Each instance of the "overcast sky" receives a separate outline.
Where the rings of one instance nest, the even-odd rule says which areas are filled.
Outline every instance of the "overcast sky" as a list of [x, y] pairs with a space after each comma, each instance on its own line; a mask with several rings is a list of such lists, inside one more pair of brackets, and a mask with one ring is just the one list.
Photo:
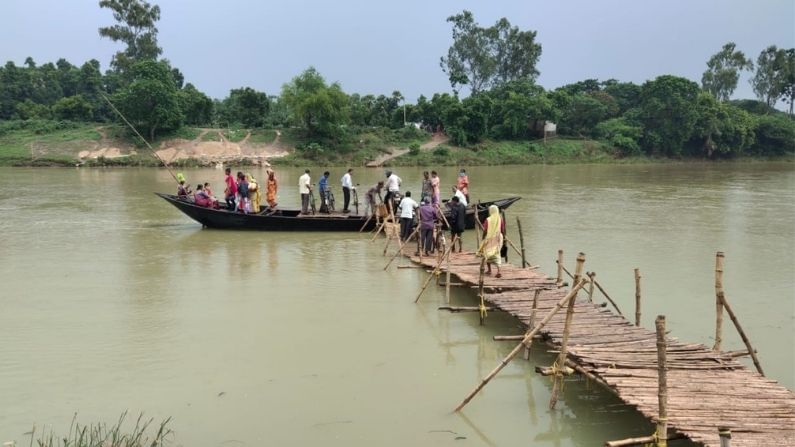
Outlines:
[[[452, 90], [438, 63], [451, 44], [451, 28], [445, 18], [468, 8], [478, 23], [487, 27], [503, 16], [523, 30], [536, 30], [543, 50], [539, 65], [539, 83], [548, 89], [587, 78], [616, 79], [641, 83], [662, 74], [676, 74], [699, 82], [707, 59], [729, 41], [755, 60], [761, 50], [771, 44], [788, 48], [795, 47], [795, 0], [635, 0], [531, 1], [527, 0], [483, 1], [426, 0], [384, 1], [368, 0], [344, 1], [299, 0], [285, 1], [232, 0], [220, 1], [180, 0], [154, 0], [162, 9], [158, 38], [166, 57], [185, 74], [186, 80], [213, 97], [222, 98], [233, 88], [248, 86], [276, 95], [283, 84], [312, 64], [330, 81], [339, 81], [346, 92], [388, 94], [398, 89], [412, 102], [419, 96]], [[2, 0], [0, 11], [0, 58], [21, 64], [28, 55], [40, 64], [63, 57], [77, 65], [94, 58], [101, 62], [103, 71], [120, 45], [100, 38], [96, 28], [114, 23], [110, 11], [99, 9], [97, 0]], [[734, 97], [754, 97], [745, 75]]]

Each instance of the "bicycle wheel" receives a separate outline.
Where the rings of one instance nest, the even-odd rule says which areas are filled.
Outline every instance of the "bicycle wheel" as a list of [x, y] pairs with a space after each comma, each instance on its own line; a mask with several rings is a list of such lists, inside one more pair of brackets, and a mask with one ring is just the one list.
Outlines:
[[334, 194], [329, 191], [328, 193], [327, 202], [329, 210], [329, 211], [333, 211], [335, 210], [334, 203], [335, 205]]

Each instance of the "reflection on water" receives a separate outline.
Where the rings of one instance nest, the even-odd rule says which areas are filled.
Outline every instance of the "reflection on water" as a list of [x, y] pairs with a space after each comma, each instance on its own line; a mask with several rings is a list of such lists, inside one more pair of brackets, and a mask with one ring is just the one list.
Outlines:
[[[158, 418], [173, 415], [177, 438], [182, 445], [460, 445], [464, 437], [469, 445], [592, 446], [607, 440], [651, 433], [654, 427], [615, 397], [580, 380], [569, 379], [556, 411], [547, 410], [552, 383], [532, 372], [535, 365], [551, 365], [554, 356], [537, 348], [530, 361], [513, 361], [460, 415], [449, 411], [513, 346], [492, 336], [521, 333], [516, 320], [492, 312], [483, 328], [475, 314], [449, 314], [436, 311], [444, 293], [431, 286], [418, 306], [411, 303], [425, 277], [420, 269], [383, 270], [382, 243], [372, 244], [361, 234], [284, 234], [204, 230], [151, 192], [174, 190], [167, 171], [150, 169], [0, 169], [0, 351], [1, 441], [17, 439], [34, 423], [66, 429], [75, 410], [83, 421], [114, 419], [124, 409]], [[671, 331], [681, 339], [712, 344], [714, 317], [714, 252], [726, 251], [724, 286], [769, 375], [791, 388], [795, 385], [795, 363], [791, 346], [795, 325], [795, 227], [795, 170], [790, 163], [692, 165], [469, 167], [474, 200], [516, 195], [525, 197], [507, 211], [509, 237], [517, 242], [515, 218], [522, 219], [530, 260], [552, 274], [557, 248], [563, 248], [568, 265], [579, 250], [587, 253], [587, 265], [623, 309], [633, 308], [633, 267], [643, 273], [643, 324], [649, 326], [656, 314], [666, 314]], [[298, 207], [297, 180], [300, 169], [282, 169], [278, 202], [286, 207]], [[223, 182], [220, 170], [185, 170], [190, 182]], [[421, 169], [398, 169], [406, 190], [420, 190]], [[353, 181], [365, 187], [384, 176], [381, 170], [356, 169]], [[454, 304], [473, 305], [475, 295], [466, 289], [452, 289]], [[725, 325], [725, 347], [740, 349], [740, 339]], [[454, 183], [456, 169], [439, 169], [443, 185]], [[464, 243], [474, 246], [474, 232], [467, 232]]]

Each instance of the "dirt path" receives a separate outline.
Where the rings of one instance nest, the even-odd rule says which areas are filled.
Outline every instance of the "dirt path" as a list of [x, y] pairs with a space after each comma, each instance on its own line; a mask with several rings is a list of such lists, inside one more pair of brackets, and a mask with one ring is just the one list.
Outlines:
[[[390, 152], [381, 155], [374, 160], [367, 163], [365, 167], [381, 167], [387, 162], [395, 158], [399, 157], [408, 153], [410, 149], [392, 146], [388, 148]], [[449, 137], [441, 133], [434, 133], [431, 140], [420, 146], [420, 150], [427, 151], [435, 148], [440, 145], [449, 141]]]

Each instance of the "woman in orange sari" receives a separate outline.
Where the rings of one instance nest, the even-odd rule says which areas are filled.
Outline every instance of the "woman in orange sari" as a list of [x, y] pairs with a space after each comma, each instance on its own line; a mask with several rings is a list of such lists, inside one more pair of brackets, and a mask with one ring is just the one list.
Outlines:
[[277, 206], [276, 197], [278, 186], [275, 176], [275, 172], [271, 169], [269, 167], [266, 171], [267, 178], [266, 183], [266, 200], [270, 208], [274, 208]]

